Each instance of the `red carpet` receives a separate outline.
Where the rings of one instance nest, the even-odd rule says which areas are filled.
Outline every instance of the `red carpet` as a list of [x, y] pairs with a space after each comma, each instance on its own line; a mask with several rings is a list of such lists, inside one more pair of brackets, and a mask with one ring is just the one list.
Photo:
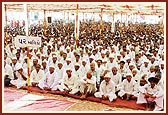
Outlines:
[[[141, 104], [136, 104], [136, 101], [135, 100], [131, 100], [127, 101], [126, 100], [122, 100], [118, 98], [113, 102], [111, 102], [107, 100], [102, 100], [98, 98], [95, 98], [94, 96], [90, 96], [85, 99], [89, 101], [97, 102], [101, 103], [106, 104], [113, 107], [124, 107], [133, 109], [137, 109], [138, 111], [138, 109], [145, 110], [145, 107]], [[31, 87], [31, 91], [34, 92], [45, 93], [49, 93], [58, 95], [62, 95], [63, 93], [59, 91], [45, 91], [40, 89], [36, 87]], [[68, 94], [69, 97], [74, 97], [72, 98], [80, 99], [80, 96], [75, 95], [71, 94]], [[25, 89], [27, 89], [27, 87], [22, 88]], [[37, 102], [36, 104], [38, 105]]]
[[15, 91], [17, 90], [10, 90], [6, 88], [4, 90], [4, 104], [6, 104], [15, 100], [17, 100], [21, 98], [26, 95], [26, 93]]
[[[116, 107], [124, 107], [134, 109], [138, 109], [145, 110], [145, 107], [141, 104], [136, 104], [136, 101], [135, 100], [131, 100], [127, 101], [126, 100], [122, 100], [119, 98], [118, 98], [113, 102], [111, 102], [107, 100], [102, 100], [98, 98], [95, 98], [94, 96], [91, 96], [87, 97], [88, 102], [89, 101], [98, 102], [109, 105], [109, 106]], [[31, 87], [31, 91], [45, 93], [47, 93], [45, 92], [59, 95], [62, 95], [62, 92], [58, 91], [50, 91], [46, 92], [48, 91], [43, 91], [36, 87]], [[76, 99], [80, 99], [80, 96], [75, 95], [71, 94], [67, 95], [70, 97], [72, 97]]]
[[[67, 100], [59, 100], [54, 98], [50, 98], [46, 96], [39, 96], [31, 94], [14, 90], [12, 90], [5, 88], [4, 91], [4, 97], [5, 95], [4, 101], [4, 105], [5, 111], [64, 111], [70, 107], [71, 105], [75, 103]], [[11, 109], [8, 109], [9, 108]]]

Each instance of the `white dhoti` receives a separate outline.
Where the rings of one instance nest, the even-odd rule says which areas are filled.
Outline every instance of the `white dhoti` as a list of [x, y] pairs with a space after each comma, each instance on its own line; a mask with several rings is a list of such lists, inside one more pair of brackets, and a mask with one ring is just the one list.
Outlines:
[[85, 90], [89, 93], [95, 93], [96, 92], [96, 88], [95, 84], [89, 84], [81, 83], [80, 88], [80, 92], [83, 93], [84, 93], [85, 88], [87, 88], [87, 90]]
[[93, 95], [95, 95], [95, 97], [102, 98], [103, 95], [108, 97], [110, 101], [112, 101], [117, 98], [116, 94], [112, 93], [106, 94], [102, 94], [101, 92], [97, 92]]
[[26, 86], [27, 81], [22, 80], [18, 79], [16, 80], [11, 80], [10, 83], [16, 86], [18, 89], [22, 87], [22, 86]]
[[63, 83], [59, 85], [57, 85], [57, 89], [62, 92], [65, 90], [70, 90], [70, 92], [68, 93], [73, 94], [75, 94], [80, 90], [76, 88], [70, 88], [66, 87]]
[[156, 103], [154, 111], [158, 111], [163, 109], [163, 96], [157, 97], [155, 99], [151, 98], [145, 98], [143, 93], [140, 92], [138, 96], [137, 101], [136, 103], [139, 104], [148, 103], [150, 101], [151, 102], [155, 102]]

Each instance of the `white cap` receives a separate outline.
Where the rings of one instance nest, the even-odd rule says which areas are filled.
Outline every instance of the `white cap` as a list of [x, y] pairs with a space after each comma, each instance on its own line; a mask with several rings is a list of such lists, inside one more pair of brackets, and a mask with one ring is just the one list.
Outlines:
[[105, 78], [106, 77], [107, 78], [111, 78], [111, 76], [108, 72], [104, 77]]
[[13, 59], [17, 60], [17, 58], [16, 57], [12, 57], [12, 60], [15, 60]]
[[126, 60], [131, 59], [128, 55], [125, 57]]
[[57, 64], [63, 64], [63, 62], [59, 61], [58, 60]]
[[102, 60], [102, 58], [100, 56], [97, 60], [98, 62], [98, 60]]
[[132, 76], [132, 73], [126, 73], [126, 76]]
[[16, 70], [22, 69], [22, 65], [20, 64], [19, 63], [16, 67]]
[[70, 47], [68, 46], [65, 48], [70, 50]]
[[149, 63], [149, 60], [145, 58], [143, 61]]
[[36, 55], [41, 54], [40, 52], [37, 52]]
[[66, 58], [66, 61], [71, 61], [71, 58]]
[[87, 62], [87, 61], [88, 60], [84, 58], [84, 59], [81, 60]]
[[109, 58], [112, 57], [110, 58], [115, 58], [114, 54], [110, 54], [109, 57]]
[[72, 70], [69, 66], [67, 69], [66, 67], [66, 71], [69, 70], [73, 71]]
[[107, 52], [104, 50], [102, 50], [101, 53], [104, 54]]
[[53, 55], [53, 57], [58, 57], [55, 55]]
[[119, 53], [116, 54], [117, 56], [121, 56], [121, 54]]
[[56, 67], [52, 64], [48, 67], [54, 68]]
[[130, 67], [131, 65], [135, 66], [135, 64], [131, 62], [129, 65]]
[[154, 64], [154, 66], [159, 66], [159, 62], [157, 61], [155, 61]]
[[78, 63], [73, 64], [76, 66], [80, 66], [80, 64]]
[[40, 56], [45, 57], [45, 55], [43, 54]]
[[95, 56], [91, 55], [89, 58], [95, 59]]
[[138, 71], [135, 67], [132, 71]]
[[6, 71], [5, 75], [9, 75], [8, 71], [7, 73]]

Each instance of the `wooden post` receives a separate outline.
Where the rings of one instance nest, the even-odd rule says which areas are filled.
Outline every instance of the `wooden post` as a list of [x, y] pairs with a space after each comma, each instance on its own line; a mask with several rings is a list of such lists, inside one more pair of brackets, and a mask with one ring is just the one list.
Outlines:
[[30, 71], [31, 67], [30, 69], [30, 63], [29, 54], [30, 50], [28, 46], [27, 48], [27, 59], [28, 71], [28, 77], [27, 82], [28, 88], [28, 92], [29, 94], [31, 89], [30, 88]]
[[78, 17], [78, 13], [79, 5], [77, 3], [76, 12], [76, 18], [75, 22], [76, 20], [75, 25], [76, 26], [75, 29], [76, 30], [75, 32], [76, 36], [75, 34], [76, 38], [76, 48], [78, 48], [78, 44], [79, 34], [79, 25], [78, 20], [79, 22]]
[[101, 8], [101, 12], [100, 17], [101, 18], [100, 21], [100, 36], [102, 32], [102, 20], [103, 12], [103, 8]]
[[43, 35], [46, 36], [46, 24], [47, 26], [46, 19], [46, 10], [44, 10], [44, 18], [43, 27], [44, 31]]

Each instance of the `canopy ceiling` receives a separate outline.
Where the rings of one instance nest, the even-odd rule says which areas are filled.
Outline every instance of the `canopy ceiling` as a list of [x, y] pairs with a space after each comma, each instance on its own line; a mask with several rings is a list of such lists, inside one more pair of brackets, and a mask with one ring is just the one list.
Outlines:
[[[86, 3], [78, 3], [79, 5], [79, 12], [85, 12], [100, 13], [101, 9], [103, 9], [103, 13], [123, 13], [132, 14], [151, 15], [162, 15], [165, 13], [166, 7], [166, 3], [162, 2], [121, 2], [102, 2], [98, 3], [94, 2], [88, 2]], [[76, 7], [77, 3], [73, 3], [71, 2], [67, 3], [63, 2], [46, 3], [40, 2], [42, 3], [35, 2], [31, 3], [27, 2], [26, 4], [27, 4], [28, 11], [32, 11], [34, 10], [41, 11], [45, 10], [48, 11], [61, 12], [68, 11], [72, 12], [76, 10]], [[23, 9], [25, 3], [4, 3], [6, 5], [7, 11], [24, 11], [24, 7]]]

